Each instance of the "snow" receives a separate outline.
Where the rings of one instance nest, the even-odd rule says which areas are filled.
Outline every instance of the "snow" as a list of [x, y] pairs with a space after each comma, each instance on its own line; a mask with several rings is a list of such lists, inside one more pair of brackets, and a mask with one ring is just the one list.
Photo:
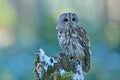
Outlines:
[[82, 69], [82, 65], [78, 65], [76, 66], [77, 70], [77, 73], [75, 74], [73, 74], [73, 80], [84, 80], [84, 77]]
[[[45, 65], [43, 65], [45, 70], [47, 71], [48, 66], [53, 66], [55, 62], [56, 64], [57, 62], [58, 61], [53, 58], [49, 57], [46, 55], [45, 56], [45, 51], [44, 53], [43, 49], [39, 49], [39, 51], [40, 61], [43, 62], [41, 61], [45, 62]], [[52, 63], [50, 60], [51, 58], [53, 61]]]
[[61, 69], [59, 70], [61, 75], [64, 75], [65, 74], [65, 70]]

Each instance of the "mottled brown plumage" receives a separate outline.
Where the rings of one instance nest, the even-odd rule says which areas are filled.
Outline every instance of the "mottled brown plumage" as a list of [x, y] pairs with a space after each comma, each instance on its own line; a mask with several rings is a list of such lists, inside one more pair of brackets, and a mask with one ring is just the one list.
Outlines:
[[90, 68], [90, 50], [89, 39], [85, 30], [84, 28], [83, 30], [83, 28], [78, 17], [75, 13], [65, 13], [61, 14], [58, 20], [56, 28], [58, 31], [58, 40], [61, 47], [65, 53], [67, 55], [71, 58], [69, 59], [72, 59], [79, 62], [82, 62], [82, 68], [84, 72], [88, 72]]

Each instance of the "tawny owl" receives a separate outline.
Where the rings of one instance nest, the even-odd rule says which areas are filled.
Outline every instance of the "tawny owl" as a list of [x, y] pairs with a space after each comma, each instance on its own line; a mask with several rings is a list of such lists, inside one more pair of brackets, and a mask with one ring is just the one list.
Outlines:
[[82, 24], [81, 26], [80, 20], [76, 14], [74, 13], [70, 13], [71, 12], [67, 13], [64, 13], [60, 15], [58, 20], [56, 28], [58, 32], [58, 40], [61, 47], [67, 56], [68, 55], [70, 58], [71, 60], [72, 58], [76, 60], [77, 61], [81, 61], [82, 63], [82, 68], [84, 72], [88, 72], [90, 68], [90, 57], [91, 53], [90, 52], [90, 48], [89, 39], [85, 30], [84, 28], [83, 30]]

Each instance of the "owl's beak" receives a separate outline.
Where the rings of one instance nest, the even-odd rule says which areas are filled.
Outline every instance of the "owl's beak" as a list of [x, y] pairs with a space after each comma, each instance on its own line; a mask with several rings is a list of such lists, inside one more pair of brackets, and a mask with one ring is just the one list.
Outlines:
[[71, 22], [68, 24], [70, 28], [71, 26], [72, 28], [73, 23]]

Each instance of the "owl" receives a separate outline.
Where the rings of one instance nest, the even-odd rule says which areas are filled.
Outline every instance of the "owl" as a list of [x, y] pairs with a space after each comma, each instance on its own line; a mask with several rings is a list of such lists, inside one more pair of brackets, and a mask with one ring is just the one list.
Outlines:
[[60, 15], [58, 19], [56, 28], [58, 32], [57, 36], [60, 46], [66, 55], [69, 56], [70, 59], [80, 62], [82, 62], [82, 68], [83, 72], [87, 72], [86, 73], [89, 71], [90, 67], [90, 56], [91, 54], [90, 49], [90, 45], [88, 36], [85, 30], [82, 26], [79, 18], [77, 15], [77, 14], [69, 12], [70, 13], [64, 13]]

